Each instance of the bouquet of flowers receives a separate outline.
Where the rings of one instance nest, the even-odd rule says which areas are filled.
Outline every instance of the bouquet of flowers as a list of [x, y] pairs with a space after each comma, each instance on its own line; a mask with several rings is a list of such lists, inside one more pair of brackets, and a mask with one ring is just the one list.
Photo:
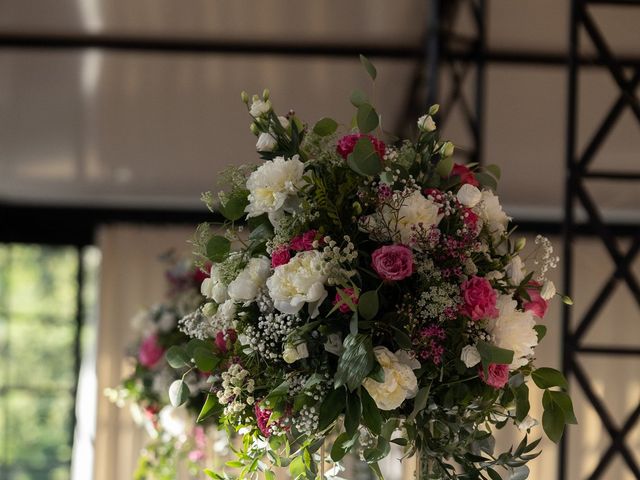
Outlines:
[[194, 474], [202, 470], [206, 451], [209, 447], [205, 427], [195, 425], [195, 420], [205, 401], [203, 393], [206, 377], [193, 372], [183, 378], [189, 389], [189, 395], [183, 406], [176, 408], [170, 404], [167, 391], [172, 382], [181, 377], [166, 359], [165, 354], [169, 347], [188, 343], [189, 338], [178, 329], [178, 321], [188, 313], [198, 308], [204, 302], [200, 292], [200, 286], [206, 275], [189, 261], [181, 260], [169, 254], [166, 259], [171, 265], [165, 273], [169, 289], [165, 301], [139, 313], [131, 322], [141, 336], [130, 354], [134, 371], [115, 389], [108, 389], [106, 393], [118, 406], [129, 405], [135, 421], [146, 429], [151, 438], [141, 453], [135, 475], [137, 479], [175, 480], [180, 460], [186, 460], [188, 467]]
[[[201, 420], [213, 415], [226, 429], [244, 435], [236, 460], [227, 464], [235, 473], [206, 471], [212, 479], [274, 477], [274, 469], [287, 466], [293, 479], [326, 477], [325, 462], [337, 462], [354, 451], [381, 477], [377, 462], [389, 454], [392, 442], [405, 448], [406, 456], [419, 454], [420, 478], [500, 478], [498, 471], [505, 468], [515, 478], [525, 478], [539, 440], [531, 441], [525, 432], [519, 445], [502, 453], [494, 453], [494, 432], [511, 422], [527, 433], [538, 422], [529, 416], [529, 380], [544, 391], [542, 427], [550, 440], [559, 441], [566, 423], [576, 423], [566, 381], [558, 370], [534, 367], [535, 348], [546, 332], [539, 323], [556, 291], [546, 274], [558, 261], [548, 240], [539, 236], [528, 266], [520, 255], [525, 239], [516, 239], [495, 192], [501, 171], [495, 166], [462, 165], [453, 161], [454, 144], [439, 140], [435, 119], [437, 104], [417, 121], [417, 139], [383, 141], [381, 118], [362, 91], [356, 90], [350, 98], [356, 112], [350, 127], [325, 117], [310, 127], [292, 112], [280, 117], [273, 108], [268, 90], [260, 97], [241, 94], [250, 114], [261, 164], [230, 169], [221, 176], [226, 189], [217, 195], [206, 194], [204, 200], [228, 219], [220, 232], [208, 224], [199, 226], [194, 241], [201, 260], [212, 265], [201, 290], [207, 302], [180, 322], [184, 331], [202, 343], [199, 356], [192, 356], [181, 346], [168, 353], [184, 368], [210, 372]], [[184, 383], [179, 380], [170, 389], [175, 405], [186, 399]], [[362, 56], [366, 70], [374, 80], [377, 70]], [[332, 444], [325, 457], [325, 440]]]

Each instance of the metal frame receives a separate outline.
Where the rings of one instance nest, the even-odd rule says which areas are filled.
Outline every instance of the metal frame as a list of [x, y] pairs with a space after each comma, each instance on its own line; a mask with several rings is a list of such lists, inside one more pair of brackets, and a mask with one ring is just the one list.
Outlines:
[[[603, 400], [595, 392], [587, 372], [580, 364], [580, 355], [589, 354], [616, 356], [640, 355], [640, 347], [620, 347], [616, 345], [586, 345], [583, 341], [586, 333], [598, 317], [604, 304], [609, 300], [620, 282], [627, 285], [640, 309], [640, 285], [630, 267], [640, 251], [640, 226], [636, 225], [628, 233], [632, 240], [630, 248], [626, 252], [621, 249], [618, 242], [619, 236], [605, 219], [585, 187], [585, 181], [592, 179], [607, 179], [611, 181], [640, 181], [640, 172], [605, 171], [590, 169], [590, 164], [619, 119], [624, 109], [629, 107], [640, 124], [640, 101], [635, 91], [640, 81], [640, 67], [634, 66], [633, 76], [629, 77], [622, 68], [626, 65], [612, 51], [589, 9], [590, 4], [640, 5], [640, 1], [624, 0], [572, 0], [570, 20], [570, 48], [568, 62], [568, 106], [566, 162], [567, 175], [565, 200], [564, 255], [564, 290], [570, 295], [573, 284], [573, 244], [576, 237], [574, 208], [577, 204], [587, 212], [589, 224], [601, 239], [616, 269], [573, 329], [571, 322], [572, 314], [570, 307], [565, 306], [563, 312], [563, 334], [565, 345], [563, 356], [563, 368], [566, 375], [575, 380], [596, 412], [611, 440], [610, 444], [588, 478], [594, 480], [602, 477], [605, 470], [615, 456], [619, 454], [635, 477], [640, 479], [640, 468], [625, 440], [640, 418], [640, 401], [621, 427], [616, 426]], [[584, 32], [596, 49], [599, 60], [608, 70], [621, 92], [583, 152], [577, 151], [579, 112], [580, 35]], [[567, 466], [568, 436], [562, 442], [558, 470], [560, 479], [567, 478]]]

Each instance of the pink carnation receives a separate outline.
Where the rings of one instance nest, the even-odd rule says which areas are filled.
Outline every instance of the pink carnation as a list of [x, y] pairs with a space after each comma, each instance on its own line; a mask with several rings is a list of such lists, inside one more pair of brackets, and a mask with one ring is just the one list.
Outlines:
[[153, 368], [162, 358], [165, 351], [163, 347], [159, 344], [157, 335], [153, 334], [146, 337], [141, 343], [138, 355], [138, 359], [143, 366], [147, 368]]
[[289, 249], [287, 245], [281, 245], [272, 252], [271, 257], [271, 266], [274, 268], [288, 263], [291, 257]]
[[383, 280], [394, 281], [402, 280], [412, 275], [414, 267], [413, 256], [411, 250], [407, 247], [403, 245], [390, 245], [380, 247], [372, 253], [372, 267]]
[[[342, 290], [345, 295], [349, 296], [355, 305], [359, 304], [358, 303], [358, 297], [355, 292], [352, 288], [344, 288]], [[338, 309], [341, 313], [349, 313], [351, 310], [347, 303], [342, 303]], [[334, 300], [333, 305], [335, 305], [342, 301], [342, 298], [339, 292], [337, 292]]]
[[302, 234], [297, 236], [293, 238], [290, 242], [290, 248], [296, 251], [307, 251], [313, 249], [313, 243], [317, 235], [317, 230], [312, 229]]
[[451, 172], [451, 176], [458, 176], [462, 184], [469, 184], [474, 186], [479, 187], [479, 183], [472, 171], [466, 166], [461, 164], [455, 163]]
[[260, 407], [257, 401], [254, 408], [258, 427], [264, 437], [268, 438], [271, 434], [271, 430], [268, 424], [272, 411], [268, 409], [264, 409]]
[[215, 343], [218, 348], [222, 354], [226, 354], [230, 348], [230, 344], [234, 344], [237, 338], [237, 332], [233, 329], [228, 329], [226, 332], [220, 331], [216, 334]]
[[497, 296], [489, 281], [481, 277], [475, 276], [464, 282], [461, 287], [464, 303], [461, 309], [461, 313], [476, 321], [487, 318], [493, 318], [498, 317], [499, 313], [496, 307], [496, 302]]
[[523, 303], [523, 307], [525, 311], [531, 311], [533, 315], [534, 315], [541, 319], [545, 316], [548, 306], [548, 302], [540, 296], [540, 285], [536, 282], [530, 282], [528, 286], [531, 286], [535, 288], [528, 288], [526, 293], [530, 296], [530, 300]]
[[194, 281], [198, 286], [202, 284], [203, 281], [207, 278], [209, 278], [210, 274], [211, 265], [212, 264], [208, 263], [202, 268], [197, 268], [193, 273], [193, 279]]
[[371, 135], [365, 134], [350, 134], [342, 137], [338, 142], [336, 149], [338, 154], [346, 160], [348, 156], [352, 153], [358, 140], [363, 137], [369, 138], [376, 152], [381, 160], [383, 159], [386, 147], [382, 141]]
[[504, 387], [508, 381], [509, 377], [509, 366], [506, 364], [499, 364], [491, 363], [488, 367], [488, 378], [485, 378], [483, 366], [479, 366], [478, 370], [479, 375], [483, 382], [492, 387], [496, 389], [499, 389]]

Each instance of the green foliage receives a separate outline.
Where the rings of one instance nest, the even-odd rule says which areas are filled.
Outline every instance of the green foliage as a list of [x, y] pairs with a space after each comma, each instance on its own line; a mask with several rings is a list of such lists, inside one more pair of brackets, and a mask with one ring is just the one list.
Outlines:
[[370, 62], [368, 58], [363, 55], [360, 55], [360, 60], [365, 69], [372, 80], [375, 80], [377, 76], [377, 71], [374, 65]]
[[175, 407], [177, 407], [185, 403], [189, 398], [190, 394], [189, 389], [184, 380], [180, 379], [175, 381], [170, 385], [169, 392], [169, 396], [171, 404]]
[[371, 336], [360, 334], [355, 335], [349, 334], [344, 341], [344, 351], [340, 357], [335, 378], [335, 383], [337, 387], [345, 385], [352, 391], [358, 387], [373, 368], [374, 364], [374, 357], [372, 347]]
[[568, 384], [566, 379], [562, 373], [552, 368], [544, 367], [533, 370], [531, 376], [534, 382], [539, 388], [544, 389], [555, 387], [568, 388]]
[[358, 128], [361, 133], [368, 133], [372, 131], [378, 127], [379, 123], [379, 119], [378, 114], [374, 108], [370, 104], [366, 103], [361, 103], [357, 108], [357, 112], [356, 119]]
[[313, 132], [317, 135], [324, 137], [333, 134], [337, 129], [338, 125], [336, 121], [330, 118], [326, 117], [318, 121], [313, 128]]
[[230, 251], [231, 246], [231, 242], [225, 237], [216, 235], [216, 236], [211, 237], [207, 243], [207, 248], [206, 253], [208, 258], [213, 262], [218, 263], [224, 261]]
[[167, 351], [165, 355], [166, 360], [172, 368], [179, 369], [189, 365], [191, 356], [186, 351], [185, 347], [177, 345], [172, 345]]
[[364, 137], [359, 139], [355, 145], [353, 152], [347, 157], [347, 162], [350, 168], [357, 173], [363, 176], [372, 176], [378, 174], [382, 169], [381, 159], [380, 159], [369, 138]]
[[379, 303], [378, 292], [375, 290], [371, 290], [363, 293], [359, 298], [358, 309], [359, 312], [365, 320], [371, 320], [377, 315], [379, 308]]
[[485, 376], [488, 376], [488, 368], [490, 364], [512, 364], [514, 352], [510, 350], [500, 348], [483, 341], [478, 341], [476, 346], [481, 357], [483, 369], [484, 369]]

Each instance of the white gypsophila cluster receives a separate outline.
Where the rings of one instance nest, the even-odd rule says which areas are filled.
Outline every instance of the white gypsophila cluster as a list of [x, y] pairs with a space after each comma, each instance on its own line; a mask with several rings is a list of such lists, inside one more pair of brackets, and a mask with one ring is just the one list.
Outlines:
[[459, 289], [456, 285], [448, 283], [432, 286], [423, 291], [417, 301], [418, 311], [418, 315], [425, 320], [443, 321], [450, 317], [445, 316], [447, 312], [456, 312], [461, 299]]
[[303, 322], [298, 315], [286, 314], [271, 312], [258, 317], [258, 323], [255, 325], [248, 325], [245, 329], [244, 334], [247, 339], [249, 348], [257, 353], [266, 360], [270, 360], [277, 361], [282, 359], [283, 344], [289, 334]]
[[[322, 257], [325, 263], [324, 267], [327, 274], [327, 283], [330, 285], [335, 285], [347, 283], [348, 279], [352, 276], [354, 272], [350, 270], [346, 270], [343, 265], [351, 264], [356, 261], [358, 254], [357, 250], [355, 246], [348, 235], [344, 235], [343, 239], [345, 243], [344, 247], [338, 246], [337, 242], [329, 236], [325, 236], [323, 239], [324, 246], [322, 250]], [[320, 245], [316, 239], [313, 244], [313, 248], [318, 248]]]
[[221, 374], [222, 381], [221, 385], [221, 389], [217, 391], [216, 395], [220, 404], [225, 405], [224, 410], [224, 415], [236, 414], [242, 412], [246, 407], [255, 404], [255, 399], [253, 393], [255, 389], [255, 381], [248, 377], [250, 372], [237, 363], [233, 363], [226, 371]]
[[197, 310], [181, 318], [178, 323], [179, 330], [190, 337], [204, 340], [211, 337], [215, 337], [217, 331], [214, 325], [211, 324], [210, 319], [203, 314], [201, 310]]
[[219, 305], [212, 303], [208, 303], [203, 306], [202, 312], [207, 318], [207, 323], [213, 331], [217, 332], [221, 331], [224, 332], [235, 327], [236, 314], [237, 310], [237, 306], [234, 300], [230, 299]]
[[314, 406], [304, 405], [292, 420], [293, 427], [299, 432], [305, 435], [311, 435], [317, 432], [319, 421], [319, 410]]
[[314, 385], [306, 389], [304, 388], [310, 378], [309, 376], [295, 372], [287, 376], [287, 381], [289, 384], [288, 394], [293, 397], [304, 391], [304, 393], [315, 401], [320, 401], [325, 397], [332, 387], [331, 376], [328, 372], [323, 374], [322, 379]]
[[533, 262], [536, 267], [537, 271], [535, 278], [536, 281], [541, 282], [545, 281], [547, 272], [551, 269], [555, 269], [557, 266], [559, 261], [559, 257], [553, 255], [554, 249], [552, 243], [548, 238], [541, 235], [537, 235], [534, 242], [537, 247], [536, 254]]

